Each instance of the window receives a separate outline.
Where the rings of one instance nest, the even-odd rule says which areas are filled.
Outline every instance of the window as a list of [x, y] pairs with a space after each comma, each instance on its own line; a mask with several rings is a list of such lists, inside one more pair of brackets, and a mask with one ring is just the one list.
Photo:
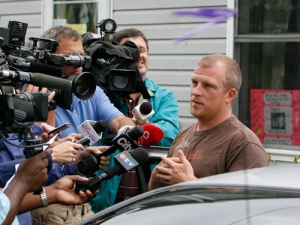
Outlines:
[[66, 25], [71, 27], [76, 30], [81, 34], [88, 32], [98, 33], [96, 31], [97, 15], [98, 5], [97, 1], [62, 1], [54, 0], [54, 12], [53, 17], [54, 15], [53, 25]]
[[265, 146], [272, 145], [278, 146], [283, 145], [289, 148], [300, 145], [300, 111], [300, 3], [296, 0], [258, 0], [252, 1], [238, 0], [238, 4], [239, 14], [236, 20], [235, 51], [235, 57], [239, 63], [243, 76], [243, 81], [238, 103], [239, 119], [256, 133]]

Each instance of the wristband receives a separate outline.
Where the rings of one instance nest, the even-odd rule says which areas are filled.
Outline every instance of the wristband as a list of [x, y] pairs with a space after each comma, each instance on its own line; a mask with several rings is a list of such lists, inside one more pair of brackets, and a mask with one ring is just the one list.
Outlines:
[[46, 193], [44, 187], [42, 187], [43, 190], [40, 195], [42, 203], [43, 208], [44, 207], [47, 207], [48, 205], [48, 203]]

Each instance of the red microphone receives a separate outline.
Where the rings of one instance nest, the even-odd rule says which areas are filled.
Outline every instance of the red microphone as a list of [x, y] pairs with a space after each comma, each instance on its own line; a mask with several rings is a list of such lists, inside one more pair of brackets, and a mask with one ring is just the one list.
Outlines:
[[164, 136], [164, 132], [158, 127], [152, 124], [146, 124], [142, 126], [143, 130], [144, 130], [144, 134], [139, 138], [138, 137], [138, 142], [143, 146], [151, 146], [155, 145], [160, 142], [163, 138]]

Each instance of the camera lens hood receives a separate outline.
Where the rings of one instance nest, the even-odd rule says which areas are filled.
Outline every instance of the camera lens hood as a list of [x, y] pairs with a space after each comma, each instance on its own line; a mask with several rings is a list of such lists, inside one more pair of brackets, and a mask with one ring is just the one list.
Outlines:
[[94, 93], [96, 89], [96, 80], [94, 76], [89, 72], [82, 72], [81, 74], [74, 76], [69, 76], [68, 78], [72, 79], [72, 92], [79, 98], [83, 100], [86, 100], [90, 98]]

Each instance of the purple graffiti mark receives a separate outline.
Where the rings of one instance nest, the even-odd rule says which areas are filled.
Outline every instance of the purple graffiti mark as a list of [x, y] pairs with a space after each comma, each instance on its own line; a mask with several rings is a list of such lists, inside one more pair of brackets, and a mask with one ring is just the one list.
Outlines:
[[210, 27], [227, 20], [230, 16], [235, 16], [237, 15], [237, 11], [236, 9], [218, 8], [201, 8], [196, 11], [197, 12], [179, 11], [174, 13], [175, 15], [186, 16], [192, 16], [208, 18], [212, 19], [212, 21], [206, 23], [194, 29], [180, 37], [175, 39], [176, 42], [184, 41]]

